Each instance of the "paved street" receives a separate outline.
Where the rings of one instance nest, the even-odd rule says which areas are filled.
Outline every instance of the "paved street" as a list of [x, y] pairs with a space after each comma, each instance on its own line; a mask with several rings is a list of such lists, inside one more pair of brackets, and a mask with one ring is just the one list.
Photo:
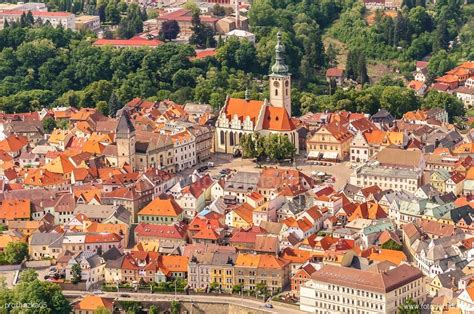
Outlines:
[[[303, 312], [289, 307], [277, 305], [272, 302], [273, 308], [271, 309], [265, 308], [263, 302], [249, 299], [225, 296], [197, 295], [180, 295], [176, 295], [177, 300], [188, 302], [205, 302], [226, 303], [244, 306], [250, 308], [266, 311], [269, 313], [305, 313]], [[150, 302], [167, 301], [175, 300], [175, 294], [160, 294], [138, 293], [110, 292], [107, 292], [101, 295], [102, 297], [117, 298], [121, 300]], [[69, 297], [82, 296], [89, 294], [90, 293], [79, 291], [63, 291], [64, 295]], [[130, 295], [130, 297], [119, 297], [124, 294]]]
[[[321, 172], [325, 172], [335, 177], [336, 181], [333, 186], [337, 189], [341, 189], [348, 181], [352, 170], [349, 162], [337, 163], [330, 166], [322, 166], [309, 164], [306, 160], [303, 155], [297, 157], [296, 164], [297, 168], [307, 175], [311, 175], [312, 171]], [[254, 172], [261, 171], [261, 168], [257, 168], [257, 165], [250, 159], [234, 158], [230, 155], [216, 153], [210, 161], [214, 162], [214, 167], [208, 170], [211, 176], [217, 175], [221, 169], [226, 168], [235, 169], [239, 171]], [[277, 164], [266, 163], [261, 165], [263, 167], [294, 168], [293, 165], [289, 166], [280, 166]], [[183, 173], [183, 177], [192, 173], [195, 169], [189, 169]], [[199, 166], [207, 165], [207, 161], [200, 164]]]

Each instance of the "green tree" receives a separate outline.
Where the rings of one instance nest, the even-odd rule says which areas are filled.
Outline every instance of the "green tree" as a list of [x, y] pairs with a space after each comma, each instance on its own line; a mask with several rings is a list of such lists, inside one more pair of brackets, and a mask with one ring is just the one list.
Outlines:
[[248, 72], [255, 71], [258, 67], [256, 52], [255, 46], [247, 40], [241, 40], [234, 36], [227, 39], [223, 45], [217, 49], [217, 59], [224, 65], [230, 68], [240, 69]]
[[26, 15], [25, 19], [26, 23], [26, 25], [30, 27], [34, 25], [35, 22], [34, 19], [32, 12], [29, 10]]
[[200, 17], [199, 12], [194, 12], [192, 16], [191, 22], [192, 26], [191, 29], [193, 33], [192, 34], [189, 40], [189, 44], [195, 45], [199, 48], [204, 48], [215, 47], [216, 43], [214, 37], [214, 33], [210, 26], [206, 25], [202, 23]]
[[42, 120], [43, 130], [44, 128], [45, 132], [50, 133], [57, 127], [56, 122], [53, 117], [47, 116]]
[[160, 38], [161, 38], [166, 41], [169, 41], [177, 38], [178, 34], [180, 33], [180, 29], [179, 25], [176, 20], [167, 20], [162, 23], [160, 30]]
[[463, 103], [456, 97], [450, 94], [446, 93], [439, 92], [435, 90], [430, 90], [425, 96], [425, 97], [422, 101], [422, 107], [427, 109], [432, 108], [441, 108], [445, 109], [449, 116], [450, 122], [454, 122], [453, 121], [455, 117], [463, 117], [465, 114], [465, 109]]
[[384, 88], [380, 98], [380, 103], [382, 107], [386, 109], [397, 117], [401, 117], [406, 112], [418, 109], [420, 106], [419, 102], [413, 91], [409, 89], [396, 86], [389, 86]]
[[338, 63], [337, 56], [338, 58], [338, 52], [336, 48], [330, 43], [327, 49], [326, 53], [328, 61], [328, 66], [331, 67], [337, 67]]
[[108, 103], [105, 101], [99, 101], [98, 103], [97, 101], [96, 108], [97, 110], [104, 115], [107, 116], [109, 115], [109, 110]]
[[82, 273], [81, 267], [79, 263], [76, 263], [72, 266], [71, 271], [72, 277], [71, 282], [75, 284], [79, 283], [81, 281]]
[[109, 310], [104, 307], [98, 307], [94, 312], [94, 314], [111, 314], [111, 312]]
[[108, 102], [108, 110], [111, 117], [115, 117], [117, 113], [117, 111], [121, 109], [122, 107], [120, 100], [119, 100], [114, 92], [113, 91]]
[[113, 0], [110, 0], [105, 8], [105, 17], [106, 21], [112, 23], [110, 24], [117, 25], [120, 21], [120, 13], [117, 7], [117, 3]]
[[256, 290], [259, 295], [266, 295], [268, 291], [267, 285], [264, 283], [257, 283], [256, 286]]
[[150, 314], [158, 314], [159, 312], [157, 307], [155, 306], [157, 305], [151, 305], [148, 312]]
[[131, 3], [128, 8], [126, 17], [121, 19], [119, 25], [117, 32], [120, 38], [130, 38], [134, 36], [134, 35], [143, 31], [143, 22], [141, 12], [139, 6], [135, 3]]
[[242, 154], [243, 158], [253, 158], [257, 157], [256, 154], [256, 149], [255, 145], [254, 136], [253, 134], [243, 134], [240, 140], [240, 145], [242, 150]]
[[238, 285], [234, 285], [232, 288], [232, 293], [240, 293], [242, 290], [243, 289], [242, 284], [236, 284]]
[[9, 242], [6, 247], [4, 251], [0, 254], [2, 254], [2, 260], [4, 260], [6, 264], [13, 265], [20, 264], [28, 255], [28, 246], [26, 243], [20, 242]]
[[438, 23], [436, 29], [434, 33], [433, 46], [433, 51], [446, 50], [448, 47], [449, 43], [449, 39], [448, 26], [445, 19], [441, 17], [441, 19]]
[[407, 298], [398, 308], [398, 314], [417, 314], [421, 313], [421, 309], [419, 305], [410, 298]]
[[434, 54], [430, 59], [428, 65], [428, 73], [430, 77], [434, 77], [443, 75], [445, 72], [451, 69], [455, 66], [455, 63], [452, 58], [446, 51], [447, 50], [440, 50]]
[[215, 16], [224, 16], [226, 15], [226, 11], [224, 7], [219, 5], [217, 2], [212, 8], [211, 13]]
[[392, 240], [390, 240], [381, 245], [381, 248], [384, 249], [394, 250], [401, 251], [403, 250], [403, 246], [400, 244]]
[[179, 301], [173, 300], [172, 302], [171, 300], [171, 305], [170, 310], [171, 314], [178, 314], [180, 313], [180, 309], [181, 305]]
[[0, 307], [5, 309], [9, 308], [7, 304], [38, 304], [38, 308], [22, 308], [21, 313], [29, 314], [38, 313], [47, 313], [70, 314], [72, 309], [68, 300], [63, 295], [60, 287], [56, 284], [39, 280], [38, 275], [33, 269], [27, 269], [20, 274], [20, 282], [10, 290], [4, 286], [0, 288]]

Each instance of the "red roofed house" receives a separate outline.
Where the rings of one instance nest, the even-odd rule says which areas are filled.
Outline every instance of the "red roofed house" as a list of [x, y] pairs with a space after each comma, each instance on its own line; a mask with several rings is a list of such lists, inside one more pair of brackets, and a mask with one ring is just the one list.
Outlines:
[[216, 124], [215, 147], [215, 151], [231, 154], [240, 150], [240, 140], [244, 134], [253, 134], [257, 133], [265, 136], [271, 134], [275, 134], [287, 136], [294, 145], [298, 154], [299, 149], [299, 141], [297, 129], [291, 117], [291, 75], [288, 71], [288, 67], [284, 61], [284, 47], [281, 42], [281, 35], [278, 33], [278, 41], [276, 47], [276, 61], [272, 68], [269, 77], [270, 98], [262, 101], [258, 100], [251, 100], [247, 92], [246, 93], [245, 99], [233, 98], [227, 97], [226, 101], [222, 109], [220, 110]]
[[340, 161], [345, 159], [349, 154], [350, 150], [350, 146], [353, 136], [345, 126], [338, 122], [331, 122], [333, 123], [321, 126], [307, 142], [307, 146], [308, 158], [317, 159], [321, 159], [333, 161]]
[[205, 175], [189, 185], [182, 188], [180, 192], [174, 193], [176, 201], [184, 210], [184, 217], [191, 219], [195, 217], [197, 213], [204, 209], [206, 202], [206, 200], [210, 200], [211, 194], [211, 187], [214, 181], [212, 179], [209, 175]]
[[[183, 36], [188, 36], [192, 34], [192, 22], [191, 24], [192, 17], [192, 10], [186, 9], [180, 9], [175, 11], [167, 13], [160, 13], [157, 19], [157, 27], [159, 31], [163, 22], [168, 21], [175, 20], [179, 24], [180, 30], [180, 34]], [[214, 31], [216, 28], [216, 23], [220, 19], [209, 16], [201, 15], [200, 19], [203, 24], [210, 26]]]
[[291, 292], [295, 295], [299, 295], [300, 287], [303, 284], [311, 279], [311, 276], [316, 270], [312, 264], [308, 263], [307, 264], [300, 268], [296, 273], [291, 279]]
[[329, 83], [332, 80], [334, 80], [338, 86], [342, 85], [344, 81], [344, 71], [343, 69], [335, 68], [329, 68], [326, 72], [326, 78]]
[[411, 80], [408, 86], [411, 90], [412, 88], [418, 96], [422, 96], [425, 94], [427, 87], [425, 83], [420, 81], [413, 80]]
[[141, 223], [137, 225], [134, 231], [135, 238], [137, 243], [141, 242], [146, 243], [152, 241], [156, 242], [160, 248], [163, 247], [168, 247], [181, 248], [185, 246], [187, 239], [186, 226], [181, 224], [167, 225], [159, 225], [153, 224]]

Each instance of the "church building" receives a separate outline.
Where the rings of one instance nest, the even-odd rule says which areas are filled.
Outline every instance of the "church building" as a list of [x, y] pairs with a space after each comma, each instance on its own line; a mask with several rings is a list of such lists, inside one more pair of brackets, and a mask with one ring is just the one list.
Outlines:
[[277, 44], [275, 48], [276, 57], [269, 76], [270, 99], [262, 101], [256, 100], [250, 100], [247, 91], [245, 99], [232, 98], [227, 97], [225, 104], [219, 113], [216, 124], [215, 147], [216, 152], [230, 153], [231, 154], [240, 149], [240, 140], [243, 134], [250, 134], [257, 133], [263, 136], [271, 134], [279, 134], [287, 136], [296, 148], [297, 155], [299, 151], [299, 143], [297, 130], [291, 118], [291, 75], [288, 71], [288, 67], [285, 63], [284, 58], [284, 47], [281, 42], [281, 33], [277, 34]]

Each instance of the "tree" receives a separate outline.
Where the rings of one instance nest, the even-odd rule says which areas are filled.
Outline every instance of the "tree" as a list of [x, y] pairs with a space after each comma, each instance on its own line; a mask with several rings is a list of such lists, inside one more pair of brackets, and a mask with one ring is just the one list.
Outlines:
[[428, 68], [429, 76], [432, 77], [441, 76], [447, 71], [451, 69], [455, 66], [455, 62], [453, 61], [451, 57], [446, 51], [447, 50], [439, 50], [431, 57], [428, 64]]
[[337, 56], [338, 56], [338, 52], [334, 46], [330, 43], [327, 49], [326, 53], [328, 61], [328, 66], [331, 67], [337, 67], [338, 63]]
[[397, 117], [401, 117], [406, 112], [418, 109], [420, 105], [418, 100], [414, 93], [414, 91], [406, 88], [395, 86], [389, 86], [384, 88], [380, 98], [380, 103], [382, 107], [386, 109]]
[[6, 247], [4, 251], [0, 254], [3, 255], [1, 258], [5, 263], [11, 265], [15, 265], [19, 264], [27, 257], [28, 253], [28, 246], [26, 243], [20, 242], [9, 242]]
[[234, 285], [232, 288], [232, 293], [239, 293], [241, 292], [243, 287], [242, 284], [236, 284], [238, 285]]
[[25, 19], [26, 23], [26, 25], [30, 27], [34, 25], [35, 22], [34, 19], [32, 12], [29, 10], [26, 15]]
[[157, 307], [155, 306], [157, 305], [151, 305], [148, 312], [150, 314], [158, 314], [159, 312]]
[[441, 17], [441, 19], [438, 23], [436, 29], [434, 33], [433, 46], [433, 51], [437, 52], [438, 51], [447, 49], [449, 44], [449, 35], [447, 27], [449, 27], [448, 26], [445, 19]]
[[111, 312], [109, 310], [104, 307], [98, 307], [94, 312], [94, 314], [111, 314]]
[[134, 36], [134, 35], [143, 31], [143, 25], [142, 14], [139, 7], [136, 3], [131, 3], [127, 10], [127, 16], [120, 20], [119, 26], [117, 31], [120, 38], [130, 38]]
[[419, 305], [410, 298], [407, 298], [398, 308], [398, 314], [417, 314], [421, 313], [421, 309]]
[[228, 38], [222, 46], [218, 48], [217, 53], [217, 59], [223, 63], [226, 66], [230, 68], [240, 69], [246, 72], [250, 72], [258, 70], [257, 53], [255, 47], [252, 43], [247, 40], [236, 38], [238, 37], [233, 36], [233, 37]]
[[398, 243], [391, 239], [381, 245], [381, 248], [384, 249], [393, 250], [402, 251], [403, 247], [402, 245]]
[[255, 135], [251, 134], [245, 134], [241, 137], [240, 141], [240, 145], [242, 149], [242, 157], [245, 158], [253, 158], [257, 157], [256, 154], [256, 149], [255, 144], [256, 146], [253, 136]]
[[105, 9], [105, 13], [106, 21], [110, 22], [111, 24], [116, 25], [120, 22], [120, 13], [117, 7], [117, 5], [115, 1], [113, 0], [109, 1]]
[[172, 301], [171, 302], [170, 310], [171, 314], [179, 314], [180, 312], [180, 305], [179, 301], [174, 300]]
[[72, 309], [69, 302], [63, 295], [60, 287], [56, 284], [38, 279], [38, 274], [32, 269], [28, 269], [20, 273], [20, 282], [10, 290], [4, 286], [0, 288], [0, 307], [6, 309], [10, 308], [8, 304], [37, 304], [39, 307], [22, 308], [21, 313], [33, 314], [34, 313], [47, 313], [70, 314]]
[[217, 44], [214, 38], [214, 33], [210, 26], [204, 25], [201, 21], [199, 13], [197, 11], [193, 13], [191, 21], [192, 26], [191, 29], [193, 33], [190, 38], [189, 41], [190, 44], [195, 45], [199, 48], [208, 48], [213, 47]]
[[211, 11], [214, 16], [224, 16], [226, 15], [226, 11], [224, 7], [220, 6], [217, 2], [212, 8], [212, 10]]
[[47, 116], [42, 121], [43, 128], [45, 132], [50, 133], [57, 127], [56, 122], [53, 117]]
[[267, 293], [267, 285], [264, 283], [257, 283], [256, 286], [256, 290], [259, 295], [266, 295]]
[[71, 282], [75, 284], [79, 283], [81, 280], [82, 272], [81, 267], [79, 263], [76, 263], [72, 266], [71, 271], [72, 277]]
[[169, 41], [177, 38], [177, 37], [180, 32], [180, 28], [178, 22], [175, 20], [167, 20], [162, 23], [160, 31], [160, 38], [161, 38], [166, 41]]
[[461, 117], [465, 115], [465, 109], [463, 104], [461, 100], [451, 94], [439, 92], [435, 90], [430, 90], [425, 96], [425, 97], [422, 101], [422, 107], [427, 109], [432, 108], [440, 108], [445, 109], [451, 122], [453, 122], [455, 117]]
[[107, 116], [109, 115], [109, 110], [108, 103], [105, 101], [98, 101], [96, 105], [96, 109], [104, 115]]
[[366, 58], [364, 54], [362, 52], [359, 56], [358, 65], [358, 82], [363, 85], [369, 82], [368, 72], [367, 69]]
[[117, 111], [121, 109], [122, 107], [120, 100], [119, 100], [114, 92], [113, 91], [108, 102], [108, 107], [109, 113], [111, 117], [115, 117], [117, 113]]

